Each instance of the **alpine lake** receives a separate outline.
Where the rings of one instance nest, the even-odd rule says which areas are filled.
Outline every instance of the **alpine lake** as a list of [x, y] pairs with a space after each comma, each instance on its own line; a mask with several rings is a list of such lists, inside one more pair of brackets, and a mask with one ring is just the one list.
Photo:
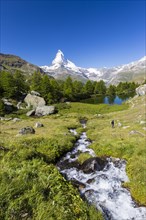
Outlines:
[[79, 101], [82, 103], [97, 104], [109, 104], [111, 105], [116, 104], [120, 105], [124, 102], [128, 100], [129, 98], [133, 98], [135, 94], [134, 93], [131, 93], [127, 94], [123, 94], [111, 96], [103, 95], [99, 95], [93, 96], [90, 98]]

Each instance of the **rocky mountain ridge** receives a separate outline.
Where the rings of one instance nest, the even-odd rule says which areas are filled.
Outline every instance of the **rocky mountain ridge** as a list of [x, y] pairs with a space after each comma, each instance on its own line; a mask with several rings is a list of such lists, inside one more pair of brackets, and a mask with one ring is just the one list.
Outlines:
[[68, 77], [66, 76], [70, 76], [74, 79], [77, 79], [82, 81], [86, 81], [89, 79], [95, 81], [103, 80], [108, 84], [118, 84], [119, 82], [132, 81], [140, 82], [144, 81], [145, 77], [146, 69], [146, 56], [145, 56], [141, 59], [137, 61], [132, 62], [128, 64], [110, 68], [105, 68], [107, 67], [101, 68], [87, 68], [77, 67], [74, 63], [67, 59], [65, 57], [62, 51], [58, 49], [58, 51], [55, 58], [52, 62], [52, 65], [48, 66], [41, 66], [40, 68], [49, 75], [50, 75], [57, 79], [63, 79]]
[[23, 73], [28, 75], [28, 74], [30, 75], [36, 71], [38, 72], [38, 71], [42, 73], [44, 73], [44, 71], [38, 66], [30, 63], [24, 60], [18, 56], [8, 54], [4, 54], [0, 53], [0, 70], [4, 70], [12, 72], [12, 73], [16, 71], [16, 70], [20, 70]]

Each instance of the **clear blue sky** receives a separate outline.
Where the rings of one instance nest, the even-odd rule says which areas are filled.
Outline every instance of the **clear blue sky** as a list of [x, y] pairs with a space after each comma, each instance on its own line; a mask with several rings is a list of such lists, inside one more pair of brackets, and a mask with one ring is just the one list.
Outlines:
[[142, 58], [145, 54], [145, 41], [146, 37], [145, 32], [146, 31], [145, 0], [99, 0], [80, 1], [74, 0], [58, 1], [54, 0], [50, 1], [40, 0], [9, 0], [1, 0], [1, 33], [0, 48], [2, 53], [14, 54], [36, 65], [47, 65], [51, 63], [58, 49], [62, 50], [66, 57], [78, 66], [85, 67], [93, 67], [114, 66], [127, 63]]

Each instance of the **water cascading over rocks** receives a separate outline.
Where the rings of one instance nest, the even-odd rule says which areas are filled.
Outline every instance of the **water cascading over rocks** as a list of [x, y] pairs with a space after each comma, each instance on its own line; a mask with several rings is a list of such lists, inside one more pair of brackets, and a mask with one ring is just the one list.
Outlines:
[[[125, 171], [126, 167], [126, 161], [115, 158], [100, 158], [96, 156], [93, 150], [88, 147], [92, 143], [88, 140], [85, 132], [83, 132], [80, 137], [77, 141], [72, 151], [67, 153], [57, 164], [59, 171], [64, 175], [66, 179], [72, 182], [74, 186], [78, 187], [79, 190], [82, 197], [86, 199], [89, 203], [95, 205], [98, 210], [102, 211], [104, 216], [105, 220], [146, 220], [146, 207], [138, 207], [134, 201], [133, 201], [129, 191], [125, 188], [122, 187], [122, 183], [129, 181]], [[81, 165], [77, 161], [79, 154], [85, 152], [91, 155], [91, 158], [87, 160]], [[74, 128], [69, 130], [75, 135], [78, 134]], [[82, 125], [85, 127], [85, 124]]]

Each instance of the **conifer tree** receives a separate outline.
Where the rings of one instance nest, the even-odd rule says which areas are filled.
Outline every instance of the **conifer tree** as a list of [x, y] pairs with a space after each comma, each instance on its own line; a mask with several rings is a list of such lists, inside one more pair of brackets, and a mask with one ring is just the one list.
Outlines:
[[71, 76], [67, 77], [66, 82], [65, 80], [64, 85], [63, 92], [64, 96], [70, 100], [73, 100], [74, 98], [74, 94], [73, 83], [71, 77], [69, 77]]
[[106, 93], [106, 94], [110, 96], [114, 96], [116, 93], [116, 86], [112, 85], [110, 85], [107, 90]]
[[16, 71], [13, 76], [14, 78], [15, 95], [16, 98], [19, 98], [19, 95], [20, 97], [23, 93], [27, 93], [28, 89], [29, 91], [29, 86], [28, 86], [24, 76], [20, 71]]
[[1, 87], [0, 89], [3, 93], [3, 96], [7, 98], [11, 98], [14, 97], [15, 93], [15, 84], [13, 76], [11, 73], [5, 71], [1, 71], [0, 74], [0, 83]]
[[40, 93], [41, 89], [41, 86], [42, 76], [40, 72], [34, 72], [31, 78], [31, 87], [30, 85], [31, 90], [32, 90], [36, 91]]
[[84, 88], [85, 93], [88, 95], [94, 94], [93, 93], [93, 85], [91, 81], [89, 80], [88, 80], [85, 85]]
[[95, 95], [96, 94], [104, 95], [106, 93], [106, 89], [105, 82], [102, 80], [100, 80], [100, 81], [96, 83], [94, 91]]

